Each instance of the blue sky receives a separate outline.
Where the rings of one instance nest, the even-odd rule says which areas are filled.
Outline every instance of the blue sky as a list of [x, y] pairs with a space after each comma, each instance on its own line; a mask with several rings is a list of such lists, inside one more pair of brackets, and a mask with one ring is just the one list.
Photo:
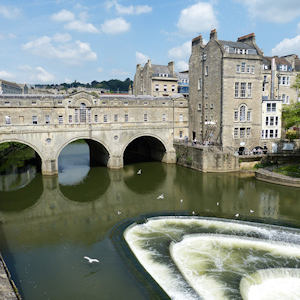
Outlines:
[[183, 0], [109, 0], [105, 1], [93, 0], [78, 1], [74, 0], [1, 0], [0, 5], [0, 78], [15, 82], [32, 84], [72, 82], [75, 80], [84, 83], [113, 79], [124, 80], [128, 77], [133, 80], [137, 63], [144, 64], [149, 58], [153, 64], [167, 65], [169, 61], [175, 61], [176, 71], [187, 70], [192, 38], [201, 34], [207, 43], [211, 29], [217, 29], [218, 39], [235, 41], [240, 37], [255, 32], [257, 46], [268, 56], [275, 55], [300, 54], [300, 0], [217, 0], [205, 1]]

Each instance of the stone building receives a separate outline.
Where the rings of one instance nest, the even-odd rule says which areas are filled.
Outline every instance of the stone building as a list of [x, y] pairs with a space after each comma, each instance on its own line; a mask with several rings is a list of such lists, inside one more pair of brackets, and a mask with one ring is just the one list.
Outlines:
[[177, 78], [175, 72], [175, 62], [169, 62], [167, 66], [163, 65], [155, 65], [151, 63], [151, 60], [148, 61], [143, 68], [140, 64], [137, 65], [133, 85], [132, 91], [133, 95], [168, 96], [178, 93], [178, 85]]
[[221, 40], [218, 39], [216, 30], [212, 30], [210, 34], [210, 40], [205, 46], [201, 35], [192, 40], [192, 51], [189, 63], [189, 75], [190, 79], [189, 94], [190, 122], [190, 138], [195, 138], [198, 140], [210, 140], [210, 142], [221, 145], [223, 150], [243, 148], [251, 149], [259, 144], [261, 132], [261, 118], [262, 112], [261, 108], [262, 88], [263, 79], [261, 75], [263, 60], [263, 55], [261, 51], [257, 46], [255, 42], [255, 36], [253, 33], [239, 38], [236, 42]]
[[184, 71], [182, 72], [176, 73], [177, 78], [178, 82], [178, 93], [182, 94], [184, 97], [188, 97], [189, 93], [189, 73], [188, 71]]
[[26, 84], [19, 85], [19, 84], [12, 82], [10, 82], [3, 80], [0, 79], [0, 94], [28, 94], [28, 88]]

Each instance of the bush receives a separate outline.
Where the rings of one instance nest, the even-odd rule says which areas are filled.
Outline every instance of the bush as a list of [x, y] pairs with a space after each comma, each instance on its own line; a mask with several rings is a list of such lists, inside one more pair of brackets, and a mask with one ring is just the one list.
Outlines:
[[295, 130], [289, 129], [288, 131], [287, 129], [286, 136], [287, 138], [291, 140], [293, 139], [297, 139], [299, 137], [299, 133]]
[[192, 157], [188, 156], [186, 160], [187, 165], [191, 165], [193, 161]]

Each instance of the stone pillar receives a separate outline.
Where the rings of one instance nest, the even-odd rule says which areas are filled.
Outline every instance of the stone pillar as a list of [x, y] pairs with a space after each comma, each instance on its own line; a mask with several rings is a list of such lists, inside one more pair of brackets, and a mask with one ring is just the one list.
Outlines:
[[58, 173], [58, 163], [57, 159], [46, 159], [42, 160], [42, 174], [48, 176], [57, 175]]
[[110, 169], [119, 169], [123, 168], [124, 163], [123, 160], [123, 156], [113, 155], [111, 156], [110, 156], [108, 160], [107, 167]]
[[174, 163], [175, 165], [176, 161], [176, 152], [174, 148], [170, 149], [169, 151], [165, 152], [164, 157], [163, 155], [162, 162], [165, 163], [172, 164]]

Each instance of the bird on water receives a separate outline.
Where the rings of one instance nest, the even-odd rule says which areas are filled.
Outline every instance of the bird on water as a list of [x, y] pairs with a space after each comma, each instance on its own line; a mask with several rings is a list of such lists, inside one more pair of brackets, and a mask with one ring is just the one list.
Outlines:
[[99, 263], [99, 260], [97, 259], [93, 259], [86, 256], [83, 257], [88, 260], [89, 263], [94, 263], [92, 262]]

